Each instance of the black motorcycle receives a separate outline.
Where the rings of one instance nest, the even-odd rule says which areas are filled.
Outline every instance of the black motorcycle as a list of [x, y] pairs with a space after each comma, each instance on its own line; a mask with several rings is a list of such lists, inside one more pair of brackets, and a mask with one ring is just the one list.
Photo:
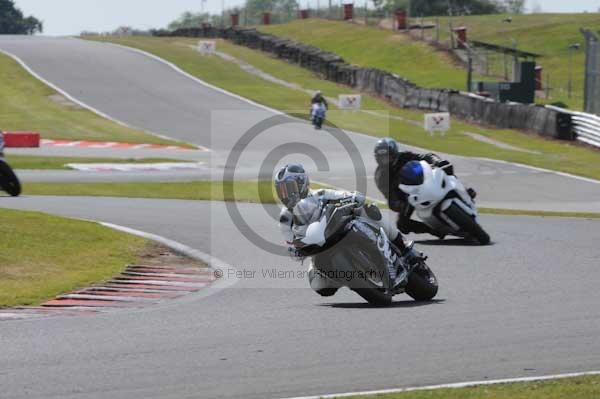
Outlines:
[[21, 195], [21, 185], [19, 180], [14, 172], [7, 162], [4, 159], [0, 158], [0, 188], [11, 196], [15, 197]]

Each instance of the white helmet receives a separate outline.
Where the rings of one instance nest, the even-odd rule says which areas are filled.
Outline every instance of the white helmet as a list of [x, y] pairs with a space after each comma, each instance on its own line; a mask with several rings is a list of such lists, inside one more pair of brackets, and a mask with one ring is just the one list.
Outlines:
[[306, 198], [309, 192], [309, 178], [303, 166], [299, 164], [289, 164], [279, 170], [274, 181], [277, 194], [281, 202], [289, 209], [293, 209], [296, 204], [303, 199]]

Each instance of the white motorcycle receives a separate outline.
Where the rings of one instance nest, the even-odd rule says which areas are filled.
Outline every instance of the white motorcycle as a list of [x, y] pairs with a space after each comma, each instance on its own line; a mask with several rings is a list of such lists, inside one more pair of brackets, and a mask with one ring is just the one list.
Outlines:
[[[435, 275], [422, 258], [418, 265], [412, 266], [404, 265], [399, 255], [400, 251], [391, 243], [383, 229], [374, 225], [367, 219], [357, 215], [357, 205], [353, 203], [346, 204], [327, 204], [322, 210], [322, 214], [318, 222], [313, 223], [308, 227], [305, 238], [296, 242], [296, 248], [302, 248], [304, 255], [312, 258], [310, 273], [319, 273], [321, 277], [327, 279], [335, 288], [347, 287], [354, 291], [370, 303], [379, 306], [391, 305], [393, 295], [404, 293], [419, 301], [429, 301], [438, 293], [438, 283]], [[390, 269], [398, 270], [401, 274], [394, 277], [390, 275]]]
[[477, 240], [482, 246], [490, 243], [490, 237], [479, 224], [477, 207], [461, 182], [454, 176], [449, 175], [441, 168], [433, 167], [425, 161], [411, 161], [402, 168], [400, 177], [401, 183], [399, 188], [408, 195], [408, 201], [415, 209], [417, 215], [421, 220], [441, 237], [448, 235]]
[[321, 103], [316, 103], [311, 105], [311, 121], [314, 128], [318, 130], [321, 129], [326, 117], [327, 108]]

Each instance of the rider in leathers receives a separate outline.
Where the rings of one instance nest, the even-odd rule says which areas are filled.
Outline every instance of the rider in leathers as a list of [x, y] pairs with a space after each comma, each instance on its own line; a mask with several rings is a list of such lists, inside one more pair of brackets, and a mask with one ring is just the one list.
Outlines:
[[328, 108], [328, 103], [324, 96], [323, 96], [321, 91], [320, 90], [315, 93], [311, 100], [311, 105], [318, 104], [323, 105], [327, 110]]
[[[414, 209], [408, 202], [407, 195], [400, 190], [400, 173], [403, 167], [410, 161], [425, 161], [431, 165], [444, 169], [448, 175], [454, 175], [453, 165], [449, 162], [432, 153], [420, 154], [408, 151], [399, 151], [397, 142], [390, 138], [385, 138], [378, 141], [375, 147], [374, 155], [378, 164], [375, 174], [375, 181], [378, 188], [384, 195], [388, 201], [389, 208], [393, 211], [398, 213], [397, 227], [402, 233], [407, 234], [412, 232], [417, 234], [426, 233], [436, 235], [436, 233], [424, 223], [411, 219]], [[474, 190], [470, 188], [467, 190], [472, 198], [475, 198], [476, 194]]]
[[[312, 254], [303, 253], [302, 240], [306, 235], [307, 228], [312, 223], [320, 220], [322, 210], [325, 204], [331, 203], [356, 204], [356, 216], [369, 219], [370, 223], [383, 228], [390, 241], [400, 250], [403, 262], [407, 262], [412, 265], [420, 261], [420, 254], [413, 250], [411, 245], [407, 245], [397, 228], [384, 220], [376, 206], [366, 204], [364, 195], [356, 192], [348, 192], [325, 189], [310, 191], [309, 186], [309, 179], [302, 165], [285, 165], [276, 176], [275, 181], [278, 197], [285, 206], [280, 212], [280, 227], [286, 242], [290, 247], [290, 253], [301, 259]], [[322, 276], [312, 268], [309, 272], [310, 287], [322, 296], [332, 296], [339, 287], [332, 281]], [[389, 271], [393, 282], [397, 276], [395, 271]], [[292, 188], [297, 185], [298, 189]]]

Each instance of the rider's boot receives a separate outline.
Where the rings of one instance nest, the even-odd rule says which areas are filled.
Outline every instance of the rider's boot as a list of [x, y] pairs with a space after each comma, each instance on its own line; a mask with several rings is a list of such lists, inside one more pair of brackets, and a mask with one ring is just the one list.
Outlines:
[[406, 274], [426, 260], [427, 258], [423, 253], [419, 252], [414, 249], [414, 242], [405, 242], [400, 234], [392, 243], [399, 249], [401, 255], [398, 262], [397, 267], [398, 268], [394, 277], [394, 281], [393, 285], [395, 290], [401, 289], [406, 282]]
[[398, 248], [400, 252], [400, 255], [402, 255], [407, 251], [407, 247], [406, 243], [403, 238], [402, 234], [398, 234], [397, 238], [392, 241], [392, 244]]
[[402, 254], [401, 260], [403, 265], [410, 270], [411, 270], [420, 265], [420, 263], [426, 260], [428, 258], [424, 254], [414, 249], [414, 242], [410, 241], [406, 246], [406, 250]]

